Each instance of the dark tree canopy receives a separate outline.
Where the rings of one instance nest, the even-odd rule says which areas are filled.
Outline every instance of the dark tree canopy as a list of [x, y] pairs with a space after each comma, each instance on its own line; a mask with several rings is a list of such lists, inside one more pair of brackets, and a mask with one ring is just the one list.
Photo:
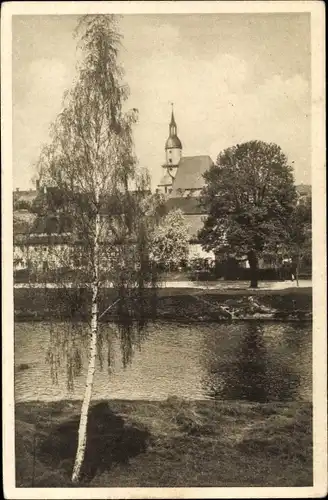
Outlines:
[[[215, 164], [204, 174], [206, 184], [202, 192], [202, 202], [209, 215], [199, 236], [204, 248], [218, 253], [223, 252], [233, 254], [239, 257], [247, 256], [252, 269], [257, 268], [258, 253], [269, 247], [278, 246], [284, 233], [284, 221], [293, 211], [296, 201], [296, 190], [294, 185], [292, 167], [288, 165], [287, 158], [278, 145], [258, 141], [250, 141], [227, 149], [220, 153]], [[253, 285], [257, 286], [255, 277]]]
[[312, 259], [312, 209], [311, 196], [307, 196], [306, 198], [300, 200], [291, 214], [289, 218], [285, 223], [285, 237], [283, 241], [282, 246], [285, 255], [291, 259], [296, 275], [296, 280], [298, 285], [298, 277], [301, 264], [305, 261], [306, 262], [311, 263]]

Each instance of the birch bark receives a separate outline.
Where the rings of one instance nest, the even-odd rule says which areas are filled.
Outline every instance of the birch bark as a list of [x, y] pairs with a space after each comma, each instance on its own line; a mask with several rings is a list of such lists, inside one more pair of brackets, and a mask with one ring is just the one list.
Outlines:
[[72, 476], [72, 482], [77, 483], [80, 481], [81, 471], [84, 460], [87, 442], [87, 433], [88, 417], [94, 379], [96, 365], [97, 345], [98, 321], [98, 304], [99, 282], [99, 242], [100, 220], [99, 214], [97, 212], [95, 223], [94, 254], [94, 281], [91, 286], [92, 292], [91, 323], [88, 369], [87, 374], [85, 390], [81, 411], [78, 435], [78, 442], [76, 456]]

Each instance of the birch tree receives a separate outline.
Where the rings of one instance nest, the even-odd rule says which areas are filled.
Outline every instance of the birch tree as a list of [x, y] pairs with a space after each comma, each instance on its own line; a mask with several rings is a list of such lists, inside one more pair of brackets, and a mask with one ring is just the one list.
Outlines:
[[[125, 111], [125, 104], [128, 97], [128, 88], [123, 81], [123, 72], [118, 63], [120, 40], [116, 17], [105, 15], [84, 16], [78, 25], [77, 34], [82, 55], [78, 68], [78, 76], [72, 88], [65, 95], [63, 108], [52, 127], [51, 142], [42, 151], [39, 162], [40, 182], [48, 188], [49, 193], [55, 193], [56, 213], [72, 221], [68, 244], [57, 254], [57, 264], [64, 261], [74, 269], [75, 288], [67, 285], [67, 279], [60, 277], [62, 300], [70, 300], [70, 306], [83, 312], [89, 322], [88, 349], [88, 365], [85, 388], [80, 417], [77, 451], [72, 476], [72, 483], [79, 483], [87, 442], [88, 414], [92, 393], [97, 353], [101, 344], [99, 329], [99, 321], [106, 312], [115, 308], [116, 322], [122, 343], [123, 363], [127, 363], [131, 357], [135, 340], [134, 329], [141, 331], [145, 325], [145, 305], [150, 289], [155, 291], [156, 279], [149, 257], [149, 231], [152, 218], [151, 198], [148, 192], [148, 179], [138, 171], [133, 149], [132, 128], [137, 120], [137, 110]], [[100, 312], [100, 291], [110, 284], [117, 297]], [[56, 365], [56, 356], [50, 351], [51, 365]], [[72, 377], [75, 372], [74, 366], [69, 371]], [[54, 301], [58, 301], [58, 292]]]

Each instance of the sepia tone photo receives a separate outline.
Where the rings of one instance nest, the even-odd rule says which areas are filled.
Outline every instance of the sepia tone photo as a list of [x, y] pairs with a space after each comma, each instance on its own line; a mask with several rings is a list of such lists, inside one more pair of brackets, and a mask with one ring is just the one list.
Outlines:
[[[325, 389], [318, 386], [325, 372], [326, 327], [317, 315], [325, 313], [325, 260], [316, 258], [325, 248], [324, 240], [314, 232], [324, 228], [324, 143], [318, 148], [323, 105], [323, 72], [314, 78], [314, 65], [322, 51], [313, 41], [313, 10], [323, 16], [320, 2], [305, 2], [303, 10], [294, 2], [280, 2], [284, 8], [266, 10], [263, 2], [222, 2], [226, 7], [192, 11], [185, 2], [160, 2], [148, 12], [133, 2], [130, 12], [121, 5], [64, 11], [65, 2], [55, 10], [21, 8], [7, 16], [5, 25], [11, 37], [11, 48], [3, 60], [12, 66], [2, 101], [8, 95], [11, 121], [3, 122], [11, 147], [3, 176], [2, 217], [8, 229], [3, 234], [3, 268], [8, 298], [2, 309], [8, 311], [4, 365], [8, 398], [5, 420], [8, 431], [2, 452], [13, 457], [7, 462], [12, 498], [34, 498], [35, 491], [45, 498], [95, 498], [102, 489], [121, 488], [119, 498], [210, 496], [224, 496], [256, 497], [258, 487], [267, 496], [319, 496], [325, 492], [326, 435], [324, 410], [319, 410], [319, 399], [325, 407]], [[319, 425], [323, 426], [320, 443], [317, 439]]]

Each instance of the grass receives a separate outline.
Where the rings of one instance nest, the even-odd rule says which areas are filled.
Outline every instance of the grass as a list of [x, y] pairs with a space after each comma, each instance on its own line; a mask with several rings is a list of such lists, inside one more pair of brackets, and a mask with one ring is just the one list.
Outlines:
[[[234, 312], [235, 316], [241, 319], [252, 317], [263, 308], [268, 308], [273, 310], [274, 319], [282, 320], [287, 319], [294, 319], [293, 315], [298, 319], [311, 319], [312, 309], [312, 288], [294, 288], [280, 290], [244, 290], [240, 289], [232, 290], [203, 290], [180, 288], [166, 288], [158, 290], [157, 305], [157, 319], [180, 321], [219, 321], [227, 319], [228, 315], [223, 314], [221, 307]], [[56, 299], [61, 292], [55, 289], [45, 291], [41, 289], [14, 289], [15, 320], [22, 321], [47, 319], [51, 317], [62, 318], [71, 317], [70, 300]], [[102, 289], [100, 310], [105, 310], [116, 298], [116, 292], [112, 289]], [[113, 317], [114, 309], [104, 316], [103, 321], [110, 321]], [[254, 298], [259, 305], [259, 309], [249, 304], [250, 297]], [[149, 306], [146, 302], [145, 309], [145, 315]], [[64, 293], [75, 293], [68, 291]]]
[[[83, 477], [83, 485], [93, 487], [136, 487], [267, 486], [312, 486], [312, 409], [310, 404], [298, 402], [288, 403], [258, 403], [215, 401], [198, 401], [192, 402], [171, 397], [165, 401], [111, 401], [94, 402], [90, 414], [88, 430], [88, 442]], [[78, 418], [80, 402], [63, 401], [50, 403], [40, 402], [26, 402], [16, 404], [16, 475], [17, 487], [59, 487], [70, 486], [70, 477], [76, 445]]]

